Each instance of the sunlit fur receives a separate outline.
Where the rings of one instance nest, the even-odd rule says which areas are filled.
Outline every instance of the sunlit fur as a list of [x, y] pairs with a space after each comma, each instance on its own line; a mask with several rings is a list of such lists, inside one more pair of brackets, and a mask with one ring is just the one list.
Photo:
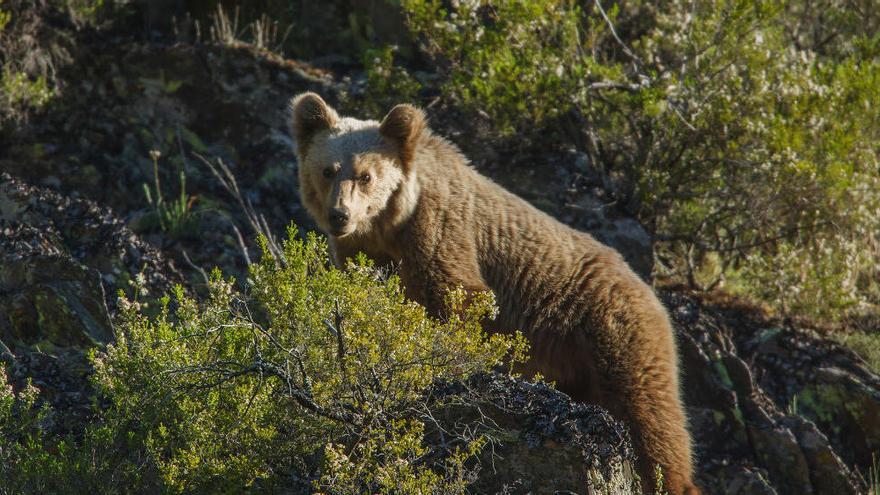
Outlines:
[[[377, 122], [341, 119], [336, 128], [323, 132], [317, 136], [308, 153], [301, 157], [299, 175], [303, 203], [318, 225], [327, 232], [333, 232], [329, 222], [329, 213], [332, 208], [345, 208], [349, 213], [351, 231], [344, 234], [355, 239], [372, 233], [382, 225], [376, 225], [377, 220], [387, 221], [387, 206], [392, 195], [400, 189], [404, 178], [403, 172], [388, 149], [380, 141]], [[335, 176], [329, 179], [323, 175], [326, 168], [335, 168]], [[363, 183], [358, 179], [367, 174], [371, 177], [369, 182]]]
[[[523, 372], [539, 372], [577, 400], [600, 403], [629, 426], [639, 457], [638, 468], [647, 492], [654, 492], [654, 465], [662, 466], [665, 488], [672, 494], [699, 492], [692, 482], [691, 444], [679, 391], [677, 350], [667, 313], [649, 286], [640, 280], [617, 253], [586, 234], [567, 227], [476, 172], [456, 147], [424, 126], [424, 114], [410, 106], [396, 107], [382, 123], [332, 118], [333, 122], [315, 122], [297, 116], [336, 115], [316, 95], [306, 94], [293, 101], [293, 126], [298, 136], [302, 201], [329, 238], [337, 264], [361, 251], [380, 262], [397, 264], [408, 296], [438, 315], [443, 309], [443, 294], [447, 287], [461, 286], [469, 290], [493, 290], [501, 311], [491, 328], [496, 331], [523, 330], [532, 342], [531, 359]], [[373, 189], [339, 196], [335, 185], [325, 182], [320, 170], [331, 164], [341, 165], [340, 182], [359, 166], [375, 171]], [[341, 237], [333, 236], [326, 219], [328, 209], [337, 201], [347, 201], [358, 210], [356, 232]], [[310, 106], [296, 109], [304, 97]]]

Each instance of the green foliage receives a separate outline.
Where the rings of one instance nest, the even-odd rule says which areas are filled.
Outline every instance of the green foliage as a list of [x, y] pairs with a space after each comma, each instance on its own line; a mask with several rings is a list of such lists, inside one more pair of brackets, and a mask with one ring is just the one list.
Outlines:
[[[0, 445], [0, 479], [9, 480], [16, 474], [13, 467], [18, 465], [30, 452], [37, 438], [35, 433], [37, 424], [44, 416], [43, 411], [36, 409], [35, 404], [39, 391], [29, 382], [16, 393], [8, 382], [7, 374], [4, 368], [0, 368], [0, 437], [3, 441]], [[0, 486], [0, 493], [10, 493], [16, 486], [5, 483]], [[23, 469], [24, 474], [33, 475], [32, 471]]]
[[154, 185], [152, 189], [145, 183], [143, 189], [147, 203], [152, 209], [152, 215], [155, 223], [159, 225], [162, 231], [167, 233], [173, 237], [179, 237], [189, 233], [195, 219], [195, 213], [193, 206], [197, 198], [186, 193], [186, 175], [183, 169], [178, 172], [179, 184], [179, 193], [176, 199], [166, 199], [161, 189], [158, 163], [161, 153], [154, 149], [150, 154], [153, 163]]
[[[81, 27], [87, 26], [94, 27], [98, 25], [107, 6], [104, 0], [61, 0], [59, 3], [65, 7], [71, 20], [76, 26]], [[122, 3], [120, 2], [110, 2], [113, 3]]]
[[483, 110], [490, 115], [502, 135], [524, 130], [566, 111], [586, 80], [615, 70], [592, 63], [591, 57], [580, 54], [579, 9], [558, 0], [486, 2], [460, 2], [455, 12], [449, 12], [441, 1], [405, 0], [400, 2], [406, 11], [412, 31], [423, 37], [429, 52], [450, 73], [443, 89], [464, 105]]
[[72, 435], [59, 436], [46, 433], [44, 423], [51, 422], [52, 410], [47, 406], [38, 406], [38, 390], [29, 381], [16, 393], [8, 383], [5, 371], [0, 367], [0, 494], [71, 494], [88, 492], [113, 494], [130, 493], [130, 486], [147, 487], [148, 473], [141, 472], [137, 457], [126, 458], [128, 445], [117, 441], [117, 434], [108, 426], [90, 425], [77, 439]]
[[380, 118], [395, 104], [415, 100], [422, 85], [402, 67], [394, 64], [394, 56], [397, 48], [389, 45], [382, 48], [364, 50], [363, 62], [367, 75], [367, 82], [364, 93], [357, 103], [358, 109], [362, 113]]
[[724, 284], [774, 303], [780, 310], [831, 319], [877, 304], [877, 233], [880, 229], [880, 159], [875, 144], [880, 136], [880, 109], [872, 103], [880, 92], [880, 35], [869, 27], [879, 22], [873, 8], [855, 16], [849, 3], [830, 0], [821, 3], [737, 0], [673, 0], [656, 7], [651, 2], [628, 2], [603, 9], [597, 1], [582, 7], [568, 1], [515, 2], [462, 2], [453, 10], [434, 0], [401, 1], [412, 30], [444, 73], [443, 91], [466, 109], [488, 113], [500, 134], [559, 136], [578, 147], [599, 170], [623, 179], [614, 196], [636, 212], [656, 235], [661, 275], [681, 279], [701, 288]]
[[[347, 449], [340, 445], [329, 445], [325, 453], [327, 468], [318, 484], [330, 493], [349, 494], [364, 493], [364, 487], [371, 487], [371, 492], [386, 493], [424, 494], [429, 493], [457, 494], [466, 493], [467, 486], [476, 478], [465, 466], [465, 462], [478, 454], [484, 445], [485, 438], [477, 437], [459, 446], [445, 459], [439, 470], [426, 469], [419, 465], [419, 459], [431, 453], [423, 444], [424, 424], [417, 421], [400, 421], [392, 420], [385, 434], [372, 434], [352, 448]], [[367, 459], [388, 459], [394, 462], [384, 461], [379, 467]]]
[[[831, 318], [864, 301], [858, 283], [875, 251], [872, 238], [877, 229], [880, 202], [876, 152], [869, 144], [880, 130], [877, 110], [867, 103], [880, 87], [878, 60], [851, 57], [831, 62], [818, 58], [811, 51], [794, 49], [778, 23], [784, 12], [776, 3], [718, 2], [696, 4], [697, 11], [684, 4], [660, 17], [654, 35], [641, 40], [654, 51], [686, 55], [651, 59], [664, 79], [666, 99], [678, 103], [679, 112], [664, 112], [652, 126], [665, 132], [656, 159], [642, 163], [651, 173], [642, 177], [635, 191], [644, 204], [643, 215], [653, 220], [671, 255], [689, 274], [708, 252], [720, 253], [722, 264], [716, 276], [734, 275], [743, 289], [775, 304], [784, 311]], [[683, 73], [672, 70], [686, 63]], [[638, 177], [641, 169], [632, 167], [632, 173]], [[682, 31], [691, 36], [675, 36]]]
[[[11, 13], [0, 9], [0, 31], [3, 31], [7, 25], [10, 21], [12, 17]], [[2, 7], [2, 2], [0, 2], [0, 7]]]
[[871, 369], [876, 373], [880, 373], [880, 332], [876, 331], [870, 332], [855, 331], [849, 332], [839, 332], [834, 335], [835, 340], [850, 348], [862, 357]]
[[811, 50], [821, 57], [826, 57], [832, 60], [851, 55], [868, 51], [876, 55], [880, 38], [880, 14], [871, 0], [820, 0], [807, 2], [803, 1], [784, 3], [785, 15], [781, 16], [780, 21], [790, 42], [800, 49]]
[[654, 466], [655, 485], [653, 491], [653, 495], [668, 495], [668, 493], [665, 489], [664, 485], [665, 481], [664, 478], [664, 474], [661, 466], [658, 464]]
[[0, 77], [0, 93], [2, 100], [0, 104], [4, 109], [4, 113], [13, 113], [14, 109], [23, 107], [37, 109], [41, 108], [54, 97], [54, 92], [49, 86], [46, 78], [41, 76], [32, 80], [28, 75], [22, 72], [14, 72], [6, 68]]
[[[276, 492], [297, 477], [311, 481], [322, 493], [463, 493], [474, 474], [468, 462], [487, 441], [468, 424], [444, 425], [445, 443], [436, 447], [424, 441], [440, 427], [432, 413], [447, 402], [425, 392], [438, 381], [462, 380], [474, 373], [523, 360], [527, 345], [523, 336], [487, 336], [479, 323], [497, 312], [491, 294], [448, 293], [449, 316], [440, 320], [429, 317], [423, 307], [405, 300], [397, 277], [381, 275], [362, 256], [345, 271], [330, 266], [325, 242], [314, 235], [298, 241], [292, 228], [281, 257], [273, 257], [264, 243], [263, 261], [252, 267], [247, 296], [215, 271], [209, 284], [210, 298], [201, 306], [180, 287], [163, 300], [158, 316], [146, 316], [140, 303], [120, 295], [115, 343], [92, 355], [95, 372], [93, 381], [106, 405], [97, 410], [101, 418], [77, 437], [45, 436], [38, 425], [48, 410], [35, 408], [36, 390], [28, 386], [16, 396], [8, 387], [0, 389], [0, 493], [68, 493], [86, 489], [100, 492], [119, 487], [149, 493], [205, 493]], [[467, 399], [456, 397], [457, 406]]]
[[[416, 461], [424, 456], [423, 433], [430, 404], [423, 391], [436, 380], [456, 380], [496, 366], [512, 352], [521, 359], [525, 340], [498, 336], [487, 337], [480, 328], [480, 320], [495, 313], [490, 295], [477, 295], [466, 307], [464, 292], [452, 292], [449, 299], [450, 317], [442, 321], [429, 318], [421, 306], [405, 301], [397, 278], [380, 279], [363, 258], [344, 272], [329, 266], [325, 243], [311, 234], [306, 241], [294, 240], [292, 230], [281, 260], [264, 250], [263, 262], [251, 267], [251, 304], [215, 271], [211, 281], [209, 302], [202, 309], [179, 288], [175, 295], [177, 309], [172, 317], [169, 299], [161, 315], [154, 321], [142, 315], [135, 304], [122, 299], [123, 314], [115, 343], [96, 362], [96, 383], [113, 402], [114, 415], [127, 421], [143, 441], [167, 491], [234, 491], [244, 486], [274, 486], [286, 472], [307, 469], [307, 458], [326, 449], [327, 461], [318, 484], [331, 493], [352, 493], [367, 489], [383, 491], [412, 482], [422, 493], [458, 490], [452, 481], [467, 478], [462, 472], [438, 474], [432, 465]], [[480, 438], [462, 437], [462, 449], [470, 453], [479, 447]], [[465, 469], [454, 454], [446, 467]]]

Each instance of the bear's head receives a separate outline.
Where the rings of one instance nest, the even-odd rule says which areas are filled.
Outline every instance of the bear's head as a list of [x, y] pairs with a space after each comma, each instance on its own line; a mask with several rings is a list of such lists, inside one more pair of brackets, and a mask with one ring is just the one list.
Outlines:
[[322, 230], [335, 237], [369, 234], [380, 219], [384, 226], [405, 215], [406, 206], [417, 193], [414, 175], [414, 158], [420, 138], [426, 133], [425, 117], [422, 111], [410, 105], [397, 105], [380, 122], [341, 117], [316, 94], [310, 92], [297, 95], [291, 102], [292, 119], [291, 126], [297, 149], [301, 198], [306, 208]]

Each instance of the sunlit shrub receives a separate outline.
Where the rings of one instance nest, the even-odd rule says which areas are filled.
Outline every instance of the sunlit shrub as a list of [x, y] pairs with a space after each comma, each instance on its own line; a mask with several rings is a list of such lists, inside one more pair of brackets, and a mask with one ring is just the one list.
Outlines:
[[392, 46], [386, 46], [382, 48], [374, 48], [365, 50], [363, 56], [363, 65], [366, 70], [366, 79], [363, 91], [354, 102], [343, 102], [344, 106], [352, 107], [356, 106], [359, 113], [367, 117], [381, 118], [393, 105], [404, 102], [415, 102], [421, 84], [404, 68], [394, 63], [396, 47]]
[[246, 294], [215, 272], [210, 280], [210, 298], [201, 305], [179, 286], [172, 297], [165, 297], [158, 317], [145, 316], [138, 300], [120, 296], [120, 316], [115, 325], [116, 341], [103, 352], [93, 352], [94, 383], [105, 406], [97, 409], [100, 419], [90, 424], [82, 435], [62, 438], [44, 435], [37, 425], [44, 412], [35, 408], [36, 390], [27, 388], [16, 397], [9, 388], [0, 388], [0, 493], [64, 493], [104, 485], [154, 493], [209, 493], [272, 492], [299, 480], [325, 493], [462, 493], [474, 476], [472, 458], [485, 443], [485, 435], [466, 423], [443, 426], [445, 439], [441, 446], [424, 441], [441, 427], [432, 414], [449, 400], [467, 405], [468, 397], [439, 399], [425, 392], [435, 383], [458, 380], [524, 359], [527, 344], [522, 336], [486, 335], [480, 322], [496, 313], [491, 295], [450, 291], [446, 319], [430, 318], [423, 307], [405, 300], [397, 277], [382, 275], [362, 257], [343, 271], [329, 265], [326, 242], [314, 235], [298, 241], [292, 228], [281, 257], [273, 257], [266, 248], [261, 262], [252, 266]]

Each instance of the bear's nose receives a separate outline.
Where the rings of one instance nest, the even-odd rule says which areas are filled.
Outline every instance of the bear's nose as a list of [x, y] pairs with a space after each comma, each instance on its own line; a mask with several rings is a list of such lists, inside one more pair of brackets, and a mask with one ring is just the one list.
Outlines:
[[337, 209], [333, 208], [329, 214], [329, 218], [331, 225], [335, 228], [341, 228], [345, 226], [348, 222], [349, 218], [349, 214], [347, 210]]

